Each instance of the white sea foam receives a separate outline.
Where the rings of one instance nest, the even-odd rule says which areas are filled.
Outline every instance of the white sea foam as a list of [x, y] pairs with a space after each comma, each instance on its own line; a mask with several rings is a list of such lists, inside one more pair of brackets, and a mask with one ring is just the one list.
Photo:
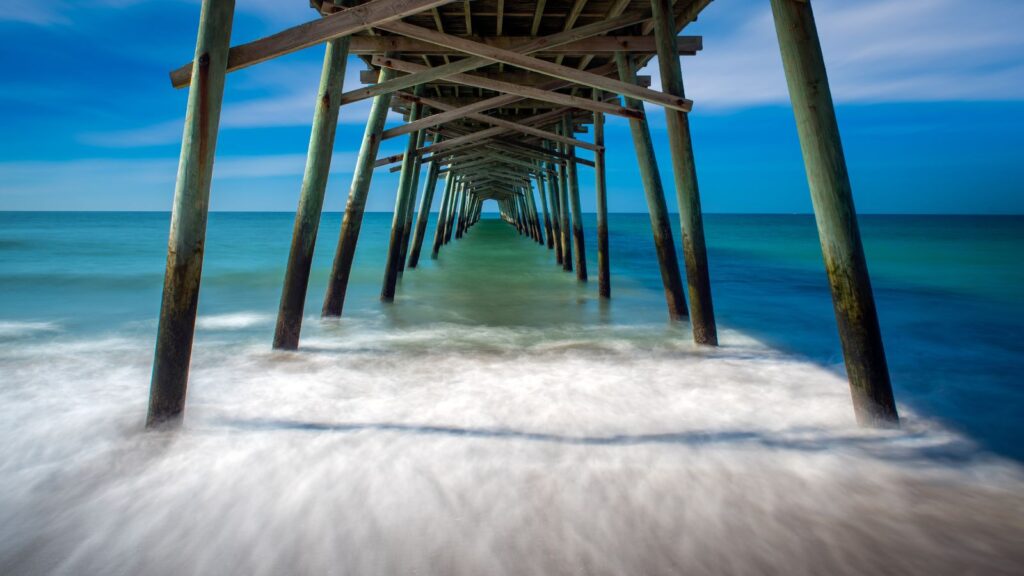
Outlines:
[[557, 327], [543, 330], [435, 324], [406, 329], [381, 328], [378, 320], [308, 323], [301, 353], [270, 352], [268, 338], [207, 341], [194, 349], [186, 426], [176, 433], [142, 434], [153, 342], [123, 337], [7, 348], [2, 367], [17, 377], [0, 389], [0, 436], [5, 439], [0, 474], [0, 574], [441, 574], [445, 575], [570, 574], [1013, 574], [1023, 560], [1024, 475], [1016, 464], [981, 455], [970, 442], [903, 407], [904, 429], [876, 433], [855, 427], [846, 381], [832, 369], [785, 356], [741, 334], [724, 332], [721, 350], [697, 349], [683, 337], [665, 338], [660, 327]]
[[59, 332], [61, 328], [60, 324], [55, 322], [29, 321], [4, 321], [0, 320], [0, 338], [15, 338], [43, 333]]
[[273, 321], [273, 317], [269, 315], [249, 312], [238, 312], [236, 313], [220, 314], [203, 316], [199, 316], [196, 321], [197, 328], [203, 330], [241, 330], [269, 323]]

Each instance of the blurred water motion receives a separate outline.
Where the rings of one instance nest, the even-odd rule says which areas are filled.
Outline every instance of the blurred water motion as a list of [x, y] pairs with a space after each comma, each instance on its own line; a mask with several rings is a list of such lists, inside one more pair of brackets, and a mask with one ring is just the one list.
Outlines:
[[[214, 218], [185, 425], [178, 433], [140, 433], [146, 406], [161, 261], [143, 272], [128, 264], [78, 271], [88, 256], [63, 262], [63, 272], [29, 293], [30, 262], [5, 266], [0, 283], [11, 289], [0, 304], [0, 574], [170, 575], [191, 574], [686, 575], [716, 574], [1020, 574], [1024, 563], [1024, 472], [1017, 461], [984, 449], [989, 438], [973, 430], [1014, 430], [1015, 391], [995, 385], [1006, 380], [999, 359], [976, 363], [977, 382], [1006, 406], [987, 412], [994, 428], [974, 427], [977, 405], [941, 412], [973, 381], [932, 378], [941, 355], [897, 324], [891, 348], [904, 425], [900, 431], [873, 432], [856, 428], [840, 358], [817, 351], [819, 330], [829, 333], [827, 291], [791, 283], [769, 296], [783, 309], [742, 321], [765, 285], [733, 272], [740, 258], [720, 256], [717, 282], [724, 319], [721, 350], [695, 348], [685, 329], [666, 326], [652, 264], [620, 258], [614, 303], [602, 307], [589, 290], [546, 263], [550, 254], [485, 223], [422, 270], [406, 272], [396, 306], [378, 306], [379, 245], [368, 241], [347, 317], [338, 323], [307, 318], [299, 353], [275, 353], [269, 350], [282, 257], [240, 237], [221, 255]], [[766, 343], [760, 334], [782, 314], [791, 314], [790, 338]], [[981, 359], [997, 358], [988, 343], [964, 339], [963, 349]], [[891, 309], [897, 298], [881, 273], [880, 291]], [[789, 308], [800, 293], [817, 304]], [[998, 436], [993, 445], [1012, 445], [1014, 436]], [[64, 300], [45, 297], [57, 285]]]

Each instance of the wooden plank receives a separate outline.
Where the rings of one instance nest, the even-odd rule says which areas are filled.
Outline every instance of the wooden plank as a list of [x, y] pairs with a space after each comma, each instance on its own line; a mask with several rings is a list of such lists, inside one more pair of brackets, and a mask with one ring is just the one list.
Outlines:
[[[349, 104], [360, 100], [430, 82], [448, 76], [469, 71], [492, 64], [492, 60], [479, 57], [468, 57], [458, 61], [432, 68], [426, 71], [354, 90], [342, 95], [341, 105]], [[619, 17], [577, 28], [568, 32], [563, 32], [532, 40], [511, 50], [525, 54], [539, 51], [554, 46], [602, 34], [631, 25], [639, 24], [648, 20], [649, 16], [645, 14], [626, 14]]]
[[[569, 137], [562, 136], [553, 132], [514, 122], [478, 113], [470, 113], [463, 116], [465, 117], [496, 126], [501, 126], [513, 131], [517, 131], [543, 138], [585, 148], [591, 150], [596, 150], [595, 146], [588, 142]], [[435, 100], [424, 97], [415, 98], [405, 93], [398, 93], [398, 97], [417, 101], [433, 108], [446, 111], [452, 111], [456, 109]]]
[[397, 34], [431, 42], [459, 50], [471, 55], [508, 64], [574, 82], [574, 83], [615, 93], [685, 112], [692, 110], [692, 101], [687, 99], [640, 87], [635, 84], [628, 83], [553, 63], [516, 52], [493, 47], [466, 39], [442, 33], [399, 21], [378, 24], [377, 28]]
[[[626, 109], [620, 106], [590, 100], [561, 93], [494, 80], [468, 74], [456, 74], [447, 77], [460, 84], [478, 87], [499, 92], [531, 98], [569, 107], [593, 111], [598, 111], [628, 118], [635, 118], [643, 114], [642, 111]], [[383, 57], [373, 57], [373, 64], [404, 72], [418, 72], [431, 69], [421, 65], [393, 58]]]
[[[621, 35], [619, 36], [594, 36], [547, 48], [533, 53], [540, 57], [552, 57], [560, 55], [579, 55], [594, 54], [612, 56], [617, 51], [638, 54], [655, 54], [658, 50], [653, 36]], [[389, 52], [400, 53], [404, 56], [435, 55], [464, 55], [461, 51], [422, 40], [400, 36], [352, 36], [350, 53], [357, 55], [382, 55]], [[532, 39], [528, 37], [514, 36], [474, 37], [474, 40], [485, 45], [510, 50]], [[677, 41], [679, 55], [693, 55], [702, 50], [703, 40], [702, 36], [678, 36]]]
[[[376, 25], [395, 20], [452, 2], [454, 0], [372, 0], [367, 3], [352, 7], [323, 18], [296, 26], [270, 36], [230, 48], [226, 71], [231, 72], [321, 43], [336, 38], [371, 28]], [[173, 87], [180, 88], [188, 85], [192, 74], [193, 63], [191, 62], [169, 73]]]
[[[417, 121], [385, 131], [383, 136], [385, 139], [397, 136], [410, 131], [418, 130], [460, 119], [464, 113], [472, 113], [481, 112], [494, 108], [507, 106], [523, 100], [521, 96], [508, 94], [504, 94], [487, 99], [475, 101], [461, 107], [462, 112], [454, 111], [444, 112], [432, 115]], [[553, 90], [567, 86], [568, 82], [553, 80], [539, 88]], [[604, 68], [594, 71], [600, 73], [610, 73], [614, 71], [614, 65], [610, 65]]]

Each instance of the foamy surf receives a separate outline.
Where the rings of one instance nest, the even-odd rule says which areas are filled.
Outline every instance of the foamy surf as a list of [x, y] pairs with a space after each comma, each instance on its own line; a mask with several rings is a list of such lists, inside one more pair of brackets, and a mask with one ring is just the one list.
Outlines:
[[44, 333], [49, 333], [58, 332], [62, 329], [59, 323], [54, 322], [36, 321], [0, 321], [0, 339], [12, 339]]
[[777, 352], [740, 333], [724, 332], [722, 349], [703, 353], [681, 336], [665, 338], [663, 326], [531, 329], [470, 327], [442, 323], [400, 330], [357, 319], [347, 324], [310, 325], [301, 353], [273, 353], [265, 339], [206, 340], [194, 352], [186, 425], [176, 433], [142, 433], [152, 343], [130, 336], [49, 344], [45, 363], [38, 344], [8, 347], [3, 362], [18, 373], [17, 383], [0, 391], [0, 431], [7, 442], [0, 477], [0, 573], [9, 574], [577, 574], [906, 574], [1013, 573], [1020, 567], [1024, 476], [1016, 464], [985, 455], [964, 438], [904, 407], [902, 431], [872, 432], [854, 426], [845, 379], [834, 370]]

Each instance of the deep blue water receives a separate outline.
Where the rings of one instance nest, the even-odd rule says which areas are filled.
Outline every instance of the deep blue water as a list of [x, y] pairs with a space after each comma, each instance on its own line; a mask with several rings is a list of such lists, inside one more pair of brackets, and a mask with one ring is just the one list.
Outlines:
[[[898, 402], [927, 417], [937, 419], [997, 453], [1024, 461], [1024, 389], [1022, 385], [1024, 306], [1024, 217], [861, 216], [861, 225]], [[489, 326], [659, 325], [666, 315], [646, 214], [614, 214], [610, 219], [613, 299], [603, 304], [596, 296], [596, 253], [593, 215], [585, 221], [591, 282], [583, 286], [556, 270], [552, 253], [505, 232], [504, 223], [486, 219], [462, 241], [444, 249], [436, 262], [424, 257], [420, 270], [405, 273], [395, 306], [383, 306], [377, 301], [390, 214], [375, 213], [366, 215], [346, 307], [346, 316], [372, 318], [381, 313], [397, 329], [440, 321]], [[0, 347], [45, 346], [50, 338], [86, 338], [109, 333], [129, 333], [152, 339], [152, 322], [158, 311], [169, 216], [165, 213], [7, 213], [0, 217]], [[774, 347], [839, 371], [842, 361], [813, 219], [806, 215], [707, 215], [706, 224], [714, 299], [720, 327], [754, 337]], [[211, 213], [199, 316], [239, 313], [275, 314], [294, 216], [284, 213]], [[307, 325], [315, 325], [336, 241], [341, 214], [329, 213], [323, 218], [307, 303]], [[272, 322], [246, 332], [244, 337], [270, 344]], [[685, 327], [666, 327], [650, 337], [686, 338]]]

